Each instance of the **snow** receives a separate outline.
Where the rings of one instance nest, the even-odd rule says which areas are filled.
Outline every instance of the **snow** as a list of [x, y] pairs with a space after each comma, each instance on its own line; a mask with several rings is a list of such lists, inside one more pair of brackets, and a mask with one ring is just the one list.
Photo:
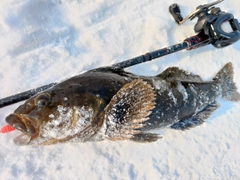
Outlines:
[[[211, 2], [206, 0], [200, 1], [181, 0], [175, 1], [139, 0], [89, 0], [85, 1], [69, 0], [1, 0], [0, 5], [0, 98], [53, 82], [58, 82], [84, 71], [118, 62], [152, 51], [178, 43], [195, 34], [193, 30], [196, 20], [186, 22], [183, 26], [178, 26], [168, 12], [168, 6], [176, 1], [182, 8], [182, 12], [185, 16], [193, 11], [198, 5]], [[161, 133], [164, 137], [155, 143], [141, 144], [128, 141], [108, 141], [81, 143], [77, 144], [71, 143], [48, 146], [15, 146], [12, 140], [20, 133], [15, 131], [5, 135], [0, 134], [0, 170], [1, 178], [10, 179], [132, 179], [240, 179], [240, 157], [239, 153], [240, 145], [240, 104], [221, 100], [221, 107], [202, 125], [187, 131], [180, 131], [162, 128]], [[153, 76], [158, 74], [168, 67], [175, 66], [201, 76], [205, 80], [209, 80], [229, 61], [233, 63], [235, 73], [234, 78], [238, 89], [240, 89], [240, 49], [240, 41], [223, 49], [217, 49], [210, 45], [195, 50], [178, 52], [137, 66], [126, 69], [136, 74]], [[233, 14], [236, 18], [240, 19], [240, 1], [234, 0], [228, 0], [219, 4], [222, 10]], [[1, 127], [5, 125], [5, 117], [16, 109], [22, 103], [20, 103], [0, 109]]]
[[[91, 108], [81, 107], [76, 107], [70, 108], [58, 105], [58, 109], [56, 112], [56, 116], [52, 114], [48, 115], [51, 119], [51, 121], [47, 122], [41, 129], [39, 134], [42, 134], [36, 140], [34, 143], [35, 139], [32, 144], [40, 144], [49, 140], [53, 138], [54, 139], [63, 139], [67, 137], [68, 136], [73, 136], [83, 131], [87, 127], [91, 125], [90, 123], [90, 119], [93, 119], [93, 111]], [[79, 142], [84, 141], [84, 137], [80, 137], [78, 136], [79, 137], [73, 139], [76, 139], [78, 143]], [[89, 134], [84, 134], [87, 135]]]

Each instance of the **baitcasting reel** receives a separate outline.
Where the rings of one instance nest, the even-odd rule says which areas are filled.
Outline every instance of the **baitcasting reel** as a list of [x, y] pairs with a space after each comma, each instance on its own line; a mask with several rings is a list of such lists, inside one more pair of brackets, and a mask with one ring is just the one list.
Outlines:
[[[195, 32], [200, 34], [200, 36], [206, 36], [210, 39], [208, 43], [213, 45], [214, 47], [218, 48], [222, 48], [230, 45], [236, 42], [240, 39], [240, 24], [237, 19], [235, 19], [233, 15], [231, 13], [227, 13], [223, 11], [218, 7], [212, 7], [215, 5], [223, 1], [224, 0], [220, 0], [207, 4], [198, 6], [194, 12], [189, 15], [184, 19], [183, 18], [181, 14], [180, 8], [178, 4], [172, 4], [169, 8], [169, 10], [172, 15], [177, 23], [180, 25], [187, 21], [188, 19], [192, 20], [197, 17], [198, 19], [197, 23], [194, 28]], [[206, 39], [206, 37], [203, 38]]]

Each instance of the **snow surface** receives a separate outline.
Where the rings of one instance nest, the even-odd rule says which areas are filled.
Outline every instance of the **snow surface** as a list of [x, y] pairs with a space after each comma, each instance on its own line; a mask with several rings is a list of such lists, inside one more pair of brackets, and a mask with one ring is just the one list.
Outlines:
[[[115, 63], [161, 48], [181, 42], [186, 38], [196, 34], [193, 30], [196, 20], [186, 22], [183, 26], [178, 26], [168, 12], [168, 6], [175, 2], [179, 3], [185, 16], [194, 10], [201, 3], [208, 3], [213, 1], [171, 0], [166, 1], [154, 0], [78, 0], [70, 0], [66, 1], [56, 0], [0, 0], [0, 94], [1, 98], [29, 89], [53, 82], [58, 82], [86, 70]], [[34, 146], [27, 146], [21, 147], [14, 145], [12, 139], [19, 133], [15, 131], [6, 135], [0, 134], [0, 179], [14, 179], [135, 179], [240, 179], [240, 104], [221, 100], [221, 107], [207, 120], [205, 124], [184, 132], [168, 129], [160, 130], [164, 138], [154, 143], [146, 144], [140, 144], [129, 141], [115, 142], [109, 141], [72, 144], [64, 144], [38, 147]], [[240, 42], [223, 49], [216, 49], [210, 45], [196, 50], [179, 52], [144, 64], [129, 68], [131, 72], [143, 75], [156, 75], [168, 67], [175, 66], [199, 75], [205, 80], [209, 80], [230, 60], [234, 65], [236, 86], [240, 89]], [[227, 0], [218, 5], [225, 11], [233, 13], [236, 18], [240, 19], [240, 0]], [[20, 103], [0, 109], [0, 127], [5, 126], [5, 117], [16, 109]]]

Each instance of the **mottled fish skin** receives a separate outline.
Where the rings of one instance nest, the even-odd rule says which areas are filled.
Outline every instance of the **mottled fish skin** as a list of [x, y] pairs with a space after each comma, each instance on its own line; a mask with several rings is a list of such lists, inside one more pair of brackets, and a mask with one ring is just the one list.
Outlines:
[[200, 77], [186, 72], [175, 67], [168, 68], [162, 73], [156, 76], [147, 77], [145, 76], [139, 76], [126, 72], [122, 69], [107, 67], [95, 69], [71, 78], [58, 84], [50, 89], [36, 95], [28, 100], [16, 109], [13, 114], [9, 115], [6, 120], [9, 124], [22, 131], [25, 135], [16, 138], [15, 142], [20, 145], [34, 144], [43, 145], [65, 142], [76, 142], [97, 141], [106, 139], [115, 140], [129, 139], [138, 142], [152, 142], [157, 140], [162, 137], [155, 134], [149, 133], [146, 131], [166, 127], [183, 130], [199, 125], [205, 121], [218, 106], [216, 102], [217, 98], [224, 98], [233, 101], [240, 101], [240, 96], [232, 79], [233, 75], [232, 64], [228, 62], [212, 81], [206, 82], [202, 81]]
[[[142, 79], [152, 86], [156, 94], [156, 105], [151, 114], [149, 120], [145, 122], [146, 125], [140, 130], [145, 131], [165, 127], [170, 126], [179, 121], [187, 119], [191, 117], [202, 110], [208, 105], [214, 103], [217, 99], [221, 97], [221, 84], [215, 81], [205, 82], [199, 80], [194, 82], [190, 79], [184, 80], [186, 79], [178, 79], [178, 77], [165, 78], [160, 75], [152, 77], [142, 77], [144, 76], [137, 77], [133, 74], [129, 75], [128, 79], [140, 78]], [[190, 74], [189, 74], [189, 76], [195, 76]]]

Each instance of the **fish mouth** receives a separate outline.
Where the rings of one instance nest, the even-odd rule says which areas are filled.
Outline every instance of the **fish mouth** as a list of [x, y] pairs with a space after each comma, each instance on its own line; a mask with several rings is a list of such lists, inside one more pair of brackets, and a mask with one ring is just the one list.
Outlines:
[[14, 143], [18, 145], [25, 145], [29, 144], [32, 138], [37, 134], [37, 130], [36, 125], [34, 122], [37, 122], [34, 119], [24, 115], [20, 114], [19, 114], [13, 113], [15, 114], [10, 114], [10, 115], [6, 117], [6, 122], [12, 126], [13, 127], [22, 132], [20, 135], [14, 138]]

